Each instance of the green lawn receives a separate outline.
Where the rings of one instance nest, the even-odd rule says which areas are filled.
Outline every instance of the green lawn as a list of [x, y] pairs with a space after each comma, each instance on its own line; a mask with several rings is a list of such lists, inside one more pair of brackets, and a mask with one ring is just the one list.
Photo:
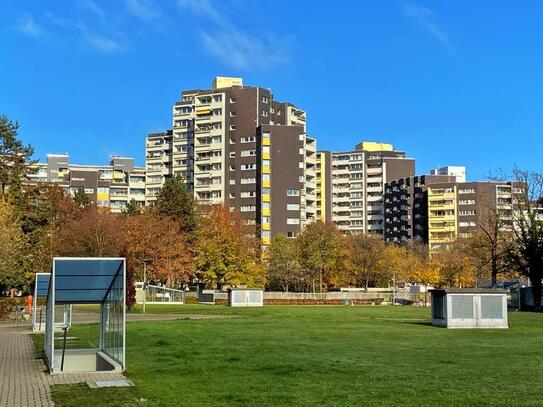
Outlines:
[[[301, 405], [362, 406], [543, 406], [543, 314], [511, 313], [509, 330], [450, 330], [429, 326], [429, 309], [394, 307], [277, 306], [254, 309], [235, 309], [219, 306], [148, 306], [147, 312], [203, 313], [232, 314], [240, 317], [227, 319], [136, 322], [127, 324], [127, 376], [137, 384], [132, 388], [91, 390], [82, 385], [54, 386], [53, 396], [57, 406], [137, 405], [152, 406], [268, 406], [272, 405], [291, 406]], [[69, 335], [83, 337], [93, 329], [88, 326], [74, 326]]]

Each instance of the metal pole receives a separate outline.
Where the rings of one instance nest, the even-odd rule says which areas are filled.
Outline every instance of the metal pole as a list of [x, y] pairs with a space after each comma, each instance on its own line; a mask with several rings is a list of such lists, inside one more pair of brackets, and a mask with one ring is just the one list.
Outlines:
[[146, 301], [147, 288], [146, 279], [146, 261], [143, 262], [144, 266], [144, 280], [143, 285], [144, 283], [143, 289], [144, 287], [143, 300], [143, 312], [145, 315]]
[[392, 305], [396, 304], [396, 272], [394, 272], [394, 274], [392, 277], [392, 285], [393, 283], [392, 290]]
[[63, 328], [64, 332], [63, 339], [63, 346], [61, 364], [61, 372], [63, 371], [64, 365], [65, 356], [66, 344], [66, 336], [68, 328], [69, 327], [65, 326]]

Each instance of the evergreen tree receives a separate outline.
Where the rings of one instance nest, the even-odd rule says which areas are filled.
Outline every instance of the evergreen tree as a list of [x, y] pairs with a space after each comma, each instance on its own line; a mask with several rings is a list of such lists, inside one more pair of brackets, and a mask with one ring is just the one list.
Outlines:
[[179, 177], [172, 177], [167, 180], [158, 193], [154, 208], [156, 212], [159, 216], [168, 217], [174, 219], [179, 225], [181, 230], [189, 235], [195, 231], [197, 223], [197, 218], [194, 200], [185, 185]]
[[123, 214], [129, 217], [138, 215], [142, 213], [142, 207], [133, 199], [131, 199], [127, 204], [125, 209], [121, 210]]
[[91, 201], [87, 194], [85, 192], [83, 187], [79, 187], [75, 193], [73, 197], [74, 200], [79, 207], [83, 208], [87, 206], [91, 203]]
[[0, 115], [0, 196], [9, 192], [11, 196], [16, 198], [21, 192], [23, 182], [32, 170], [32, 165], [36, 163], [30, 159], [33, 153], [33, 149], [30, 145], [26, 146], [18, 138], [18, 133], [19, 125], [10, 121], [5, 115]]

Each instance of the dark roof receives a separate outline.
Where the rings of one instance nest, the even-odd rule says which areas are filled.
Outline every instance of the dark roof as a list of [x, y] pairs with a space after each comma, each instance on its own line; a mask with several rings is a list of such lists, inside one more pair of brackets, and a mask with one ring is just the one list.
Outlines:
[[101, 303], [105, 298], [109, 291], [116, 276], [120, 273], [124, 273], [124, 258], [56, 258], [53, 260], [54, 296], [55, 303]]
[[476, 288], [437, 288], [429, 290], [431, 292], [449, 293], [454, 294], [465, 294], [474, 293], [495, 294], [506, 294], [507, 291], [500, 289]]

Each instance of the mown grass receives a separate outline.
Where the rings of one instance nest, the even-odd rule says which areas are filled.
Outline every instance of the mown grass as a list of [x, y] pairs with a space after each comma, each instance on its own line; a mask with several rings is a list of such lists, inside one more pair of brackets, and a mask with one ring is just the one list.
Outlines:
[[[141, 405], [152, 406], [280, 406], [315, 405], [338, 406], [354, 405], [377, 406], [405, 405], [410, 406], [542, 406], [543, 367], [543, 314], [511, 313], [509, 330], [450, 330], [433, 327], [429, 324], [429, 310], [419, 308], [381, 307], [278, 306], [255, 309], [231, 309], [226, 306], [169, 306], [148, 307], [147, 312], [233, 314], [241, 317], [226, 319], [134, 322], [127, 324], [127, 376], [135, 382], [135, 388], [107, 389], [121, 398], [116, 405], [132, 405], [142, 399]], [[53, 396], [57, 406], [100, 406], [103, 389], [93, 390], [80, 386], [55, 386]], [[87, 326], [74, 326], [70, 334], [83, 336], [91, 332]], [[79, 404], [71, 404], [70, 392], [77, 395]]]

